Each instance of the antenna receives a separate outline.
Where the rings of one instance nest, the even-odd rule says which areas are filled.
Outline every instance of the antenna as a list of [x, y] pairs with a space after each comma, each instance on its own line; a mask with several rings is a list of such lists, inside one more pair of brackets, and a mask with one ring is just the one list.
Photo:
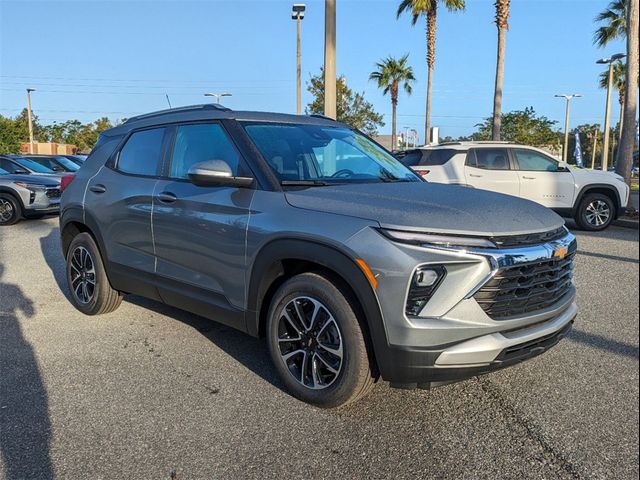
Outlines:
[[172, 107], [168, 94], [165, 94], [167, 102], [169, 106], [169, 108], [173, 108]]

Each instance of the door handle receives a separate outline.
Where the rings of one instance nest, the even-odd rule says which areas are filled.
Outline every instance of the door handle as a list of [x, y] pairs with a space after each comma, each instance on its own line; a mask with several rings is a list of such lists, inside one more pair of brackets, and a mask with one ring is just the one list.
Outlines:
[[468, 175], [471, 177], [478, 178], [482, 178], [483, 176], [484, 175], [470, 174]]
[[535, 180], [536, 178], [537, 177], [522, 176], [523, 179], [531, 180]]
[[106, 191], [106, 187], [105, 186], [100, 184], [96, 184], [89, 187], [89, 190], [95, 193], [99, 193], [98, 194], [107, 192]]
[[164, 203], [172, 203], [176, 201], [177, 199], [176, 195], [172, 193], [168, 192], [160, 192], [157, 197], [160, 201]]

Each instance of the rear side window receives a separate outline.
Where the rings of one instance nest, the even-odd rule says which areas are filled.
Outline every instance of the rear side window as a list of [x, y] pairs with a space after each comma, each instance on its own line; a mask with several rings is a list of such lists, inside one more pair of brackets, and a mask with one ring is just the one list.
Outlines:
[[0, 168], [8, 173], [15, 173], [25, 169], [23, 169], [23, 168], [11, 161], [3, 158], [0, 158]]
[[405, 166], [411, 167], [419, 165], [422, 158], [422, 152], [418, 150], [419, 151], [412, 151], [407, 153], [399, 159]]
[[466, 165], [469, 166], [481, 169], [496, 170], [510, 170], [507, 149], [480, 148], [482, 149], [470, 149], [467, 155]]
[[222, 127], [218, 124], [206, 124], [186, 125], [178, 127], [172, 157], [170, 172], [170, 178], [188, 178], [187, 174], [191, 166], [196, 163], [212, 160], [224, 160], [230, 167], [233, 175], [237, 175], [240, 161], [240, 157]]
[[161, 162], [163, 141], [165, 130], [163, 127], [154, 129], [135, 132], [131, 135], [120, 152], [118, 160], [117, 169], [125, 173], [150, 176], [155, 176], [158, 172], [158, 168]]
[[423, 152], [423, 157], [421, 165], [430, 165], [434, 166], [446, 164], [457, 152], [456, 150], [452, 149], [436, 149], [434, 150], [427, 150]]

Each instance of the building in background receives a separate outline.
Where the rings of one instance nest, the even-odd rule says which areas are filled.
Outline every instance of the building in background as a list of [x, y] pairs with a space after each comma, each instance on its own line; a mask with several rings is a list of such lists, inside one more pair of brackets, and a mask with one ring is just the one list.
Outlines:
[[34, 142], [33, 147], [33, 152], [30, 152], [30, 143], [23, 143], [20, 148], [21, 153], [26, 154], [30, 153], [35, 154], [64, 155], [71, 155], [76, 154], [78, 149], [75, 145], [55, 143]]

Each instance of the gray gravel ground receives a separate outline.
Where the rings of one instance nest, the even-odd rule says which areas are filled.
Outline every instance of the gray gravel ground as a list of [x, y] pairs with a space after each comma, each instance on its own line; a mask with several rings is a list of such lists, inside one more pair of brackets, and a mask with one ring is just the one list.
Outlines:
[[597, 235], [578, 232], [580, 253], [577, 263], [580, 314], [571, 335], [550, 352], [527, 363], [491, 375], [427, 392], [394, 390], [380, 383], [365, 400], [337, 411], [324, 411], [305, 405], [284, 392], [268, 359], [265, 346], [259, 341], [212, 322], [138, 297], [129, 297], [116, 312], [104, 317], [85, 317], [70, 305], [61, 289], [65, 269], [58, 245], [57, 218], [27, 222], [0, 230], [0, 478], [160, 479], [300, 477], [325, 478], [638, 478], [638, 231], [614, 227]]

